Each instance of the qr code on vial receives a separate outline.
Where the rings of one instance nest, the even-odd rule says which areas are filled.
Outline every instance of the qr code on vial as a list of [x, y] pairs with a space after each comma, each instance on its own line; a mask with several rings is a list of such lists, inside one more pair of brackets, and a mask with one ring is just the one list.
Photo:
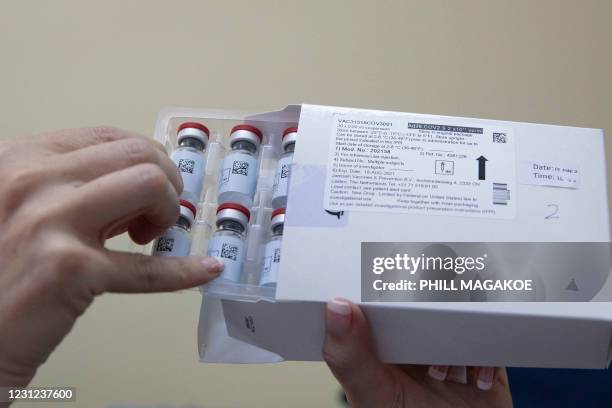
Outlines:
[[289, 174], [289, 166], [285, 164], [283, 164], [281, 168], [280, 178], [287, 178]]
[[506, 133], [498, 133], [494, 132], [493, 135], [493, 143], [507, 143], [507, 137]]
[[249, 163], [245, 161], [234, 161], [232, 167], [232, 174], [242, 175], [246, 176], [248, 175]]
[[194, 170], [195, 162], [194, 160], [180, 159], [179, 158], [178, 164], [178, 168], [180, 172], [193, 174]]
[[170, 252], [173, 250], [174, 242], [174, 238], [172, 238], [160, 237], [157, 243], [155, 250], [157, 252]]
[[237, 260], [238, 251], [238, 247], [234, 245], [232, 245], [228, 243], [223, 243], [222, 245], [220, 257], [228, 259], [235, 261]]

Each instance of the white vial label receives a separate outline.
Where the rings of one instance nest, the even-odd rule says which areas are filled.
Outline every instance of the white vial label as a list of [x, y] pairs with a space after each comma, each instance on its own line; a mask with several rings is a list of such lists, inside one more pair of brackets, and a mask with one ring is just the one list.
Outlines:
[[184, 198], [196, 205], [200, 200], [202, 189], [203, 181], [205, 174], [205, 157], [203, 153], [186, 148], [178, 148], [172, 153], [171, 158], [177, 166], [182, 178], [184, 186], [183, 193]]
[[234, 152], [226, 156], [223, 162], [219, 177], [219, 202], [226, 202], [236, 198], [232, 195], [237, 193], [246, 200], [237, 199], [242, 204], [251, 205], [256, 188], [258, 168], [258, 162], [256, 158], [248, 154], [238, 152]]
[[220, 277], [222, 279], [226, 279], [235, 282], [240, 283], [243, 266], [245, 254], [245, 244], [243, 240], [235, 236], [227, 235], [215, 235], [209, 242], [207, 255], [219, 258], [224, 262], [224, 269]]
[[281, 245], [282, 239], [275, 239], [270, 241], [265, 245], [262, 270], [260, 280], [260, 286], [276, 285], [280, 260]]
[[290, 174], [292, 161], [293, 161], [293, 155], [288, 155], [280, 158], [278, 162], [274, 178], [272, 201], [273, 208], [282, 208], [286, 206], [288, 189], [288, 182]]
[[175, 227], [167, 230], [162, 236], [158, 238], [153, 249], [153, 256], [169, 256], [176, 257], [187, 256], [190, 254], [191, 240], [188, 232], [182, 229]]

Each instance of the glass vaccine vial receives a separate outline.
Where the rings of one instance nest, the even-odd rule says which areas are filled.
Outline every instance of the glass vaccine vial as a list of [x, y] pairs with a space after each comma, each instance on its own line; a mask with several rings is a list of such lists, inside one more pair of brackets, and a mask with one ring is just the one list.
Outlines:
[[271, 238], [266, 244], [264, 248], [263, 263], [260, 278], [260, 286], [269, 287], [276, 287], [279, 267], [280, 262], [281, 248], [285, 216], [285, 208], [278, 208], [272, 212], [271, 219]]
[[190, 230], [195, 220], [196, 212], [196, 206], [185, 200], [180, 200], [180, 213], [175, 225], [169, 229], [160, 237], [156, 241], [153, 250], [153, 256], [179, 257], [190, 255], [191, 241]]
[[205, 174], [206, 162], [205, 151], [209, 138], [210, 133], [207, 127], [197, 122], [187, 122], [182, 124], [178, 127], [177, 136], [178, 147], [172, 153], [171, 158], [177, 166], [183, 181], [184, 187], [181, 198], [196, 206], [200, 200]]
[[241, 280], [246, 251], [245, 238], [246, 240], [246, 232], [250, 217], [250, 211], [245, 207], [236, 203], [225, 203], [218, 206], [216, 223], [217, 229], [209, 242], [208, 247], [207, 255], [219, 258], [224, 262], [224, 269], [218, 280], [239, 283]]
[[278, 161], [275, 173], [272, 194], [272, 208], [285, 208], [287, 203], [288, 186], [288, 182], [292, 165], [295, 145], [298, 130], [297, 127], [290, 127], [283, 132], [282, 141], [282, 148], [284, 153]]
[[251, 125], [242, 124], [233, 127], [230, 134], [229, 141], [232, 150], [224, 159], [221, 168], [219, 176], [218, 203], [238, 203], [247, 207], [252, 206], [256, 188], [259, 168], [257, 153], [263, 137], [262, 132], [257, 128]]

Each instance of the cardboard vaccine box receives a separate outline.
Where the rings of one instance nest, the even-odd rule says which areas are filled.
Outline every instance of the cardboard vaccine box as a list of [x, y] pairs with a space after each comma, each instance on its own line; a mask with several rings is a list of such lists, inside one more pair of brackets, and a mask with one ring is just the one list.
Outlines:
[[[234, 123], [244, 122], [260, 127], [266, 136], [261, 150], [257, 194], [251, 212], [244, 276], [240, 283], [214, 282], [205, 286], [197, 342], [202, 362], [272, 362], [286, 360], [321, 360], [325, 301], [338, 296], [360, 303], [373, 329], [379, 356], [386, 362], [461, 365], [603, 368], [610, 362], [612, 335], [612, 304], [605, 302], [575, 302], [577, 294], [592, 300], [611, 300], [612, 287], [608, 273], [593, 274], [587, 272], [602, 265], [596, 261], [582, 265], [584, 271], [568, 270], [563, 259], [556, 260], [563, 285], [534, 293], [523, 302], [478, 302], [465, 293], [455, 293], [430, 301], [362, 302], [362, 242], [420, 242], [424, 243], [499, 242], [545, 243], [550, 242], [610, 242], [603, 134], [601, 130], [536, 124], [308, 105], [292, 105], [278, 112], [249, 113], [188, 109], [167, 109], [160, 112], [155, 137], [171, 149], [176, 128], [181, 121], [198, 120], [216, 130], [209, 149], [204, 193], [193, 234], [192, 253], [204, 254], [214, 226], [215, 190], [219, 161], [226, 149], [223, 136]], [[300, 124], [291, 172], [277, 288], [263, 288], [256, 285], [271, 212], [270, 193], [283, 128]], [[512, 259], [504, 266], [519, 274], [529, 261]], [[609, 265], [609, 252], [599, 258]]]

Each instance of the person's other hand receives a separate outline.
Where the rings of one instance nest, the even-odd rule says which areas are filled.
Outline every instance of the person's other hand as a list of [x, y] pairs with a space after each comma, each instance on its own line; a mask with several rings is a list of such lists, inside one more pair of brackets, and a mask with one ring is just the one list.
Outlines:
[[[505, 370], [500, 368], [468, 368], [467, 373], [455, 373], [449, 372], [449, 368], [444, 366], [398, 365], [384, 364], [377, 358], [368, 322], [359, 307], [345, 299], [333, 299], [327, 304], [326, 319], [326, 336], [323, 349], [323, 356], [332, 372], [343, 388], [351, 407], [355, 408], [370, 407], [434, 407], [438, 408], [447, 407], [512, 407], [512, 402]], [[456, 377], [449, 382], [451, 375]]]
[[196, 286], [217, 277], [223, 267], [217, 259], [200, 257], [166, 258], [111, 251], [103, 247], [107, 238], [127, 231], [134, 241], [142, 244], [150, 241], [176, 222], [179, 212], [179, 195], [183, 187], [179, 173], [161, 144], [140, 135], [113, 128], [99, 127], [61, 131], [25, 141], [3, 141], [0, 145], [0, 386], [26, 386], [40, 366], [98, 294], [105, 292], [146, 292], [169, 291]]

